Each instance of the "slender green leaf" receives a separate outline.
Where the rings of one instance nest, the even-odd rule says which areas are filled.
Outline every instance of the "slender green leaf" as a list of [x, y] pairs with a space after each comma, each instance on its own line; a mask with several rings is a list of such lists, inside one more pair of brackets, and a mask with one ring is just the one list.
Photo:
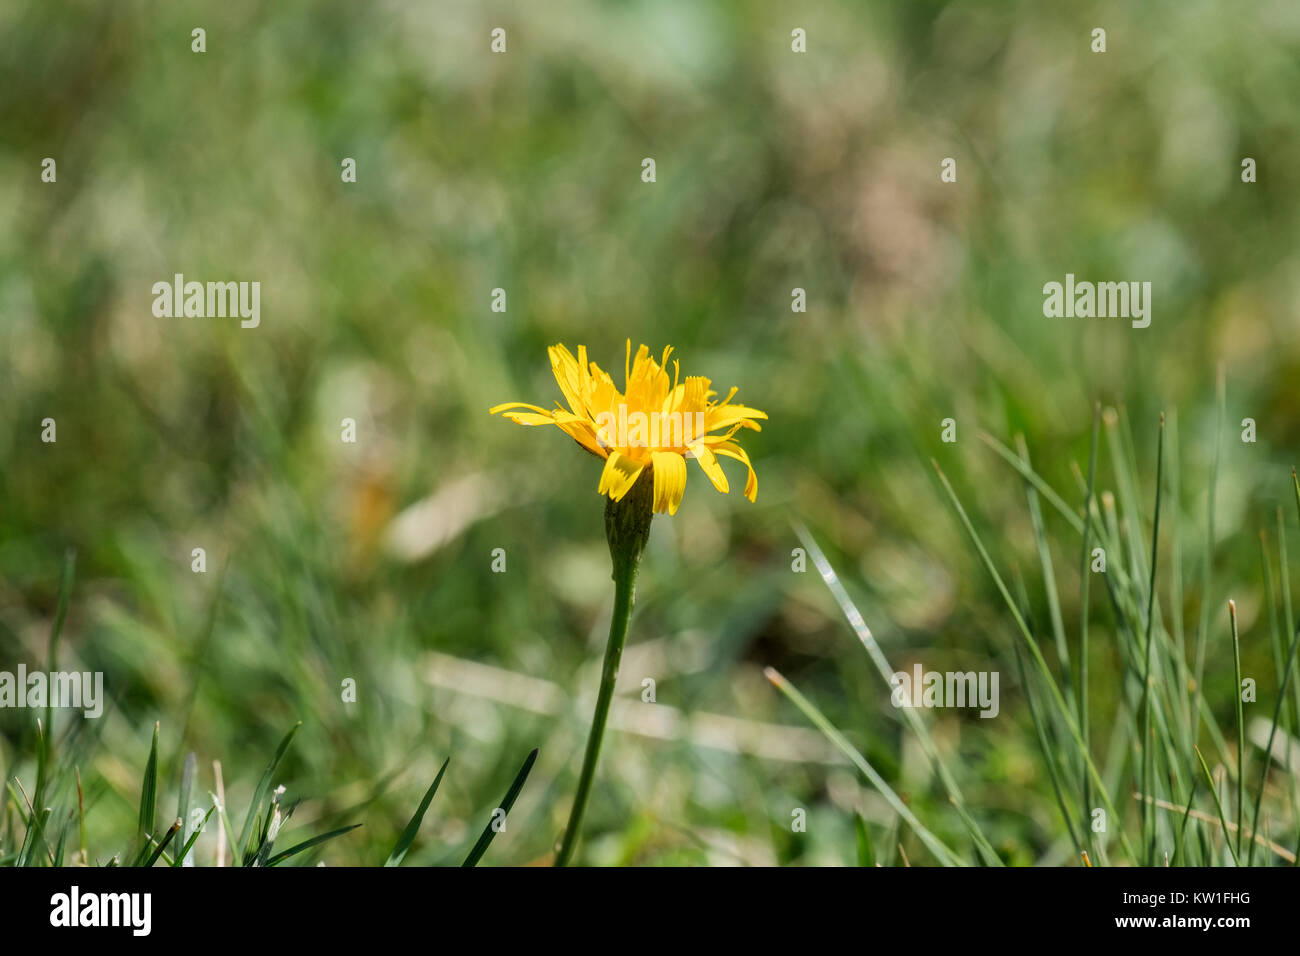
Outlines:
[[[1029, 629], [979, 536], [937, 461], [931, 461], [944, 489], [977, 553], [1008, 607], [1039, 671], [1061, 718], [1069, 731], [1097, 787], [1099, 795], [1112, 819], [1120, 819], [1092, 758], [1082, 740], [1077, 723], [1064, 700], [1038, 644]], [[1116, 832], [1125, 852], [1136, 861], [1136, 855], [1124, 831], [1120, 829]]]
[[[802, 523], [794, 522], [794, 529], [806, 549], [823, 581], [834, 598], [847, 622], [872, 661], [884, 684], [893, 692], [892, 676], [895, 672], [883, 652], [861, 613], [813, 536]], [[959, 810], [965, 812], [965, 801], [959, 786], [944, 762], [925, 722], [912, 708], [903, 708], [901, 714], [914, 733], [950, 799]], [[987, 865], [1004, 865], [978, 826], [973, 838]]]
[[417, 809], [401, 835], [384, 865], [387, 867], [398, 866], [415, 840], [425, 814], [433, 798], [437, 791], [449, 763], [449, 756], [444, 762]]
[[818, 709], [774, 668], [768, 667], [764, 671], [769, 681], [799, 708], [804, 714], [862, 773], [944, 866], [961, 866], [967, 864], [917, 819], [914, 814], [866, 759], [834, 726]]
[[[527, 778], [540, 751], [536, 748], [529, 753], [511, 785], [498, 810], [501, 814], [501, 823], [503, 829], [505, 821]], [[495, 811], [479, 839], [462, 865], [464, 867], [474, 867], [487, 850], [496, 834], [496, 813]]]
[[1231, 837], [1231, 826], [1228, 822], [1215, 783], [1199, 747], [1194, 750], [1212, 795], [1223, 831], [1226, 845], [1235, 863], [1239, 866], [1240, 862]]
[[307, 840], [269, 858], [266, 862], [265, 866], [274, 866], [298, 854], [353, 830], [361, 826], [363, 824], [354, 824], [330, 831]]
[[246, 852], [247, 844], [254, 822], [258, 817], [262, 803], [268, 793], [274, 772], [283, 758], [296, 734], [303, 724], [299, 721], [288, 731], [279, 744], [274, 755], [265, 770], [254, 792], [238, 841], [231, 846], [236, 855], [235, 866], [242, 865], [242, 855]]
[[858, 865], [864, 867], [872, 867], [877, 865], [874, 851], [867, 826], [861, 815], [855, 812], [854, 819], [858, 856]]
[[167, 846], [183, 826], [183, 820], [178, 818], [169, 828], [164, 837], [158, 844], [143, 864], [146, 868], [151, 867], [155, 864]]
[[137, 839], [142, 844], [141, 849], [148, 845], [148, 839], [154, 832], [156, 811], [159, 739], [159, 723], [155, 722], [150, 753], [146, 766], [142, 783], [137, 832]]

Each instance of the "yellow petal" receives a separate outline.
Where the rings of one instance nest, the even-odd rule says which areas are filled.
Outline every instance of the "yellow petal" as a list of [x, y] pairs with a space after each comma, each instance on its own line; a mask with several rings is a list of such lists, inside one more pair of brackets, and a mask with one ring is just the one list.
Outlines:
[[[492, 407], [488, 414], [502, 413], [504, 417], [522, 425], [547, 425], [556, 424], [551, 412], [537, 406], [524, 403], [506, 403]], [[527, 409], [531, 411], [513, 411], [513, 409]]]
[[714, 447], [713, 451], [717, 454], [726, 456], [740, 461], [745, 464], [748, 469], [748, 476], [744, 494], [752, 502], [756, 501], [757, 487], [757, 479], [748, 455], [740, 446], [732, 442], [727, 442]]
[[531, 410], [540, 413], [549, 415], [550, 411], [542, 407], [526, 403], [510, 402], [496, 405], [489, 409], [489, 414], [496, 414], [506, 409], [523, 408]]
[[638, 464], [616, 451], [611, 451], [604, 467], [598, 487], [598, 493], [606, 495], [615, 501], [621, 500], [636, 482], [644, 468], [644, 464]]
[[741, 427], [739, 424], [731, 426], [725, 433], [714, 435], [703, 435], [696, 440], [697, 442], [711, 446], [715, 446], [729, 441]]
[[680, 384], [675, 384], [669, 391], [661, 404], [661, 412], [665, 413], [670, 413], [676, 410], [681, 405], [686, 390], [684, 385]]
[[548, 415], [524, 412], [507, 412], [502, 416], [518, 424], [530, 426], [545, 425], [551, 425], [556, 424], [553, 418]]
[[725, 494], [729, 491], [728, 481], [712, 450], [706, 445], [696, 441], [689, 446], [701, 468], [717, 490]]
[[656, 451], [652, 453], [654, 512], [659, 513], [667, 512], [670, 516], [675, 514], [684, 495], [686, 480], [686, 463], [682, 456], [674, 452]]
[[579, 379], [580, 391], [584, 401], [587, 401], [590, 391], [590, 374], [586, 346], [581, 344], [578, 348], [577, 367]]
[[687, 376], [683, 381], [684, 390], [679, 402], [674, 406], [674, 410], [678, 409], [688, 412], [706, 412], [707, 399], [710, 389], [711, 382], [707, 377], [699, 376]]
[[582, 386], [582, 371], [579, 363], [564, 345], [560, 344], [548, 348], [554, 376], [569, 407], [575, 415], [585, 415], [587, 411], [584, 390]]
[[587, 450], [603, 458], [607, 456], [607, 451], [601, 444], [592, 423], [587, 420], [558, 409], [554, 414], [554, 422], [559, 427]]
[[712, 431], [735, 424], [761, 432], [761, 428], [753, 419], [767, 419], [767, 414], [759, 410], [740, 405], [721, 405], [710, 409], [707, 414], [707, 430]]

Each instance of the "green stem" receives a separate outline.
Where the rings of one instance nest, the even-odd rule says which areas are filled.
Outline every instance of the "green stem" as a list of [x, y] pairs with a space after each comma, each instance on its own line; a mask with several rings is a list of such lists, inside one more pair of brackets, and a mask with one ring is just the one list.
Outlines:
[[1158, 823], [1155, 816], [1153, 781], [1154, 771], [1154, 749], [1151, 728], [1152, 686], [1152, 643], [1155, 636], [1154, 628], [1155, 598], [1163, 471], [1163, 454], [1165, 418], [1161, 412], [1158, 446], [1153, 534], [1146, 620], [1145, 664], [1143, 675], [1143, 734], [1141, 754], [1143, 758], [1142, 783], [1143, 794], [1142, 809], [1143, 832], [1147, 840], [1147, 864], [1153, 866]]
[[[1094, 416], [1091, 435], [1088, 473], [1085, 500], [1082, 554], [1080, 568], [1080, 611], [1079, 720], [1080, 732], [1085, 750], [1090, 752], [1090, 724], [1088, 700], [1089, 684], [1089, 635], [1090, 551], [1097, 451], [1097, 442], [1102, 405], [1098, 401], [1094, 406]], [[1081, 767], [1081, 777], [1083, 788], [1083, 813], [1088, 814], [1091, 807], [1091, 780], [1087, 777], [1086, 762]], [[1084, 837], [1092, 844], [1091, 827], [1084, 825], [1083, 829]]]
[[640, 557], [646, 542], [653, 513], [653, 480], [650, 470], [646, 469], [629, 492], [618, 502], [606, 499], [605, 524], [613, 566], [612, 576], [615, 587], [614, 605], [598, 696], [580, 773], [578, 785], [566, 830], [554, 863], [558, 867], [568, 866], [578, 841], [598, 762], [628, 630]]
[[[1235, 602], [1231, 600], [1228, 602], [1234, 656], [1235, 698], [1238, 733], [1237, 772], [1237, 856], [1241, 856], [1242, 850], [1244, 797], [1244, 771], [1245, 749], [1239, 636]], [[1280, 695], [1279, 702], [1284, 702], [1285, 698]]]

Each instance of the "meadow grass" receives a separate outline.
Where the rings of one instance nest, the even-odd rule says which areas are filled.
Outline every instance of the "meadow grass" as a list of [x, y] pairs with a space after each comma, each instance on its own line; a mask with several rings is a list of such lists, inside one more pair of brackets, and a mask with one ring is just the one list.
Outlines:
[[[1047, 618], [1036, 617], [1024, 574], [1013, 568], [1011, 585], [944, 469], [932, 460], [937, 489], [1001, 599], [1015, 636], [997, 663], [1014, 668], [1062, 831], [1079, 864], [1252, 865], [1295, 862], [1297, 787], [1290, 765], [1297, 707], [1290, 705], [1300, 626], [1284, 637], [1277, 620], [1291, 620], [1285, 517], [1278, 512], [1276, 530], [1281, 588], [1274, 585], [1268, 536], [1260, 534], [1274, 689], [1266, 736], [1251, 755], [1242, 693], [1234, 700], [1235, 746], [1231, 746], [1198, 682], [1212, 641], [1220, 634], [1231, 653], [1234, 687], [1243, 687], [1242, 644], [1236, 601], [1226, 602], [1226, 628], [1204, 611], [1192, 662], [1183, 633], [1187, 596], [1176, 506], [1181, 473], [1174, 430], [1159, 417], [1149, 508], [1143, 508], [1139, 465], [1122, 410], [1096, 408], [1085, 473], [1075, 465], [1076, 489], [1060, 493], [1033, 467], [1024, 436], [1015, 436], [1016, 451], [987, 432], [980, 440], [1020, 480]], [[330, 843], [362, 826], [365, 803], [316, 822], [313, 833], [282, 839], [300, 801], [283, 804], [277, 782], [302, 723], [284, 733], [251, 792], [237, 830], [218, 791], [196, 800], [196, 754], [160, 755], [160, 725], [155, 722], [141, 779], [134, 835], [120, 847], [89, 846], [81, 766], [103, 742], [74, 720], [58, 735], [52, 706], [34, 719], [31, 786], [18, 773], [8, 781], [0, 834], [0, 865], [28, 866], [76, 864], [269, 866], [318, 861]], [[898, 713], [922, 752], [957, 826], [945, 821], [941, 803], [918, 812], [816, 704], [773, 666], [765, 675], [884, 800], [899, 825], [918, 841], [910, 855], [894, 834], [878, 834], [898, 851], [888, 861], [995, 866], [1008, 862], [987, 834], [988, 810], [968, 801], [958, 781], [971, 777], [959, 754], [935, 739], [929, 716], [909, 706]], [[895, 669], [810, 529], [796, 521], [795, 534], [886, 689]], [[1082, 606], [1074, 635], [1065, 624], [1043, 504], [1083, 542], [1076, 587]], [[1091, 729], [1098, 724], [1089, 658], [1100, 643], [1121, 665], [1106, 677], [1119, 687], [1109, 746], [1097, 751]], [[399, 835], [384, 865], [400, 865], [414, 844], [451, 762], [447, 757]], [[510, 813], [538, 756], [533, 749], [462, 863], [478, 864], [496, 836], [495, 818]], [[71, 553], [64, 560], [49, 644], [49, 668], [55, 670], [74, 588], [75, 561]], [[856, 811], [851, 818], [858, 860], [879, 863], [870, 824]], [[1097, 458], [1099, 428], [1106, 431], [1110, 482], [1100, 482]], [[175, 781], [176, 815], [158, 819], [168, 779]], [[1161, 532], [1165, 498], [1172, 493], [1173, 528]], [[1207, 523], [1213, 520], [1215, 467], [1207, 491]], [[1103, 612], [1087, 605], [1093, 589], [1105, 597]], [[1291, 492], [1300, 516], [1300, 481], [1291, 473]], [[1246, 786], [1251, 758], [1259, 765], [1253, 789]], [[1283, 757], [1273, 758], [1278, 737], [1287, 742]], [[1202, 589], [1213, 578], [1202, 568]]]
[[[1297, 854], [1259, 831], [1277, 734], [1295, 734], [1287, 704], [1300, 634], [1300, 622], [1279, 654], [1268, 555], [1264, 554], [1269, 617], [1274, 626], [1275, 699], [1253, 798], [1246, 793], [1246, 728], [1240, 639], [1235, 601], [1227, 603], [1235, 692], [1236, 747], [1230, 749], [1200, 690], [1208, 640], [1213, 628], [1204, 597], [1194, 674], [1191, 678], [1182, 635], [1182, 562], [1176, 560], [1169, 586], [1175, 603], [1173, 632], [1165, 626], [1158, 584], [1162, 498], [1172, 477], [1165, 472], [1166, 420], [1160, 414], [1151, 510], [1141, 508], [1137, 462], [1122, 412], [1098, 409], [1094, 418], [1087, 476], [1076, 509], [1032, 468], [1023, 436], [1016, 435], [1017, 454], [987, 432], [980, 436], [1023, 480], [1049, 615], [1048, 622], [1035, 622], [1018, 572], [1019, 597], [1014, 597], [979, 531], [937, 461], [933, 463], [942, 492], [999, 594], [1022, 642], [1012, 648], [1046, 774], [1077, 857], [1088, 866], [1119, 851], [1123, 862], [1140, 865], [1250, 865], [1258, 845], [1266, 850], [1268, 862], [1296, 864]], [[1098, 635], [1087, 600], [1095, 567], [1087, 545], [1096, 539], [1107, 559], [1100, 575], [1109, 602], [1109, 630], [1124, 666], [1115, 679], [1124, 687], [1115, 721], [1124, 731], [1100, 765], [1089, 740], [1089, 632]], [[903, 805], [894, 791], [815, 705], [770, 667], [767, 676], [844, 753], [942, 865], [966, 864]], [[1076, 650], [1068, 646], [1039, 498], [1048, 501], [1085, 542], [1078, 583], [1082, 606]], [[936, 767], [979, 859], [993, 850], [951, 781], [962, 772], [954, 755], [937, 752], [923, 719], [909, 706], [902, 713]], [[797, 531], [827, 585], [888, 685], [891, 671], [861, 615], [811, 535], [801, 526]], [[1289, 745], [1276, 787], [1290, 794], [1290, 809], [1274, 790], [1274, 828], [1299, 835]], [[1117, 515], [1111, 490], [1095, 494], [1097, 429], [1105, 421], [1112, 473], [1121, 505]], [[1216, 753], [1223, 776], [1235, 781], [1235, 799], [1229, 799], [1206, 761], [1200, 743], [1203, 732]], [[1195, 811], [1199, 778], [1206, 782], [1215, 815]], [[1218, 451], [1209, 481], [1207, 525], [1213, 527]], [[1052, 637], [1057, 661], [1051, 665], [1041, 641]], [[1300, 484], [1293, 469], [1290, 482], [1300, 517]], [[1285, 569], [1285, 528], [1279, 517], [1280, 562]], [[1202, 595], [1212, 579], [1207, 545]], [[1143, 548], [1142, 529], [1150, 523], [1149, 551]], [[1034, 706], [1035, 695], [1047, 701], [1047, 707]], [[1280, 611], [1290, 621], [1289, 601]], [[1167, 813], [1182, 805], [1181, 818]], [[1025, 669], [1024, 652], [1034, 666]]]
[[[236, 838], [223, 795], [210, 791], [207, 805], [193, 799], [197, 762], [194, 752], [184, 755], [175, 816], [159, 827], [160, 780], [168, 777], [160, 768], [159, 739], [160, 725], [155, 723], [139, 789], [138, 820], [134, 836], [125, 850], [93, 853], [86, 840], [86, 809], [78, 762], [85, 750], [71, 749], [66, 755], [47, 728], [53, 727], [52, 699], [42, 718], [37, 718], [35, 780], [30, 797], [17, 775], [9, 785], [4, 814], [0, 814], [0, 865], [27, 866], [103, 865], [113, 866], [195, 865], [195, 845], [216, 814], [218, 832], [213, 837], [216, 866], [275, 867], [301, 856], [306, 863], [319, 858], [318, 848], [364, 825], [360, 822], [334, 827], [277, 850], [282, 830], [288, 825], [299, 803], [282, 804], [283, 786], [272, 788], [283, 761], [302, 725], [299, 721], [284, 734], [253, 790]], [[484, 857], [515, 803], [537, 759], [538, 750], [531, 750], [461, 866], [473, 867]], [[451, 762], [448, 756], [382, 865], [399, 867], [419, 835], [420, 827]], [[50, 671], [56, 670], [58, 640], [72, 591], [75, 561], [70, 553], [65, 561], [50, 648]], [[219, 767], [215, 769], [216, 780], [222, 779]]]
[[[1293, 237], [1298, 235], [1300, 42], [1290, 0], [1264, 0], [1257, 10], [1163, 0], [1108, 9], [1109, 53], [1089, 52], [1094, 11], [1025, 4], [850, 2], [800, 9], [810, 52], [793, 55], [786, 4], [575, 1], [559, 21], [547, 4], [503, 0], [511, 53], [488, 52], [486, 9], [474, 4], [364, 6], [345, 0], [203, 7], [209, 52], [189, 52], [192, 9], [72, 0], [61, 18], [35, 0], [0, 7], [0, 221], [0, 666], [40, 662], [104, 673], [109, 705], [103, 719], [0, 709], [0, 859], [127, 864], [165, 839], [183, 804], [212, 816], [184, 859], [206, 865], [257, 849], [280, 784], [282, 827], [269, 853], [361, 823], [285, 861], [374, 865], [393, 858], [418, 806], [428, 807], [402, 865], [462, 864], [532, 749], [537, 763], [481, 864], [548, 861], [572, 803], [612, 604], [592, 465], [483, 414], [503, 398], [550, 394], [544, 346], [580, 342], [616, 366], [628, 336], [678, 353], [772, 415], [750, 447], [762, 487], [756, 504], [688, 492], [678, 517], [656, 520], [577, 863], [792, 865], [943, 862], [848, 754], [763, 676], [770, 666], [828, 721], [956, 863], [1013, 865], [1148, 862], [1226, 862], [1288, 862], [1295, 842], [1300, 681], [1291, 673], [1293, 508], [1279, 470], [1299, 443]], [[1001, 670], [1004, 705], [997, 720], [892, 708], [887, 675], [924, 660], [943, 670]], [[1041, 285], [1068, 273], [1153, 282], [1152, 326], [1045, 318]], [[262, 324], [151, 315], [150, 287], [175, 275], [262, 281]], [[1229, 598], [1235, 600], [1241, 673], [1260, 685], [1237, 719]], [[140, 800], [157, 726], [155, 821], [141, 828]], [[254, 800], [267, 761], [298, 721], [266, 795]], [[1155, 545], [1158, 414], [1168, 409]], [[60, 586], [66, 549], [78, 553], [75, 593]], [[937, 458], [995, 575], [929, 460]], [[1256, 418], [1259, 443], [1238, 444], [1232, 424]], [[1086, 571], [1097, 545], [1111, 558], [1106, 576]], [[959, 443], [939, 443], [938, 421], [956, 419]], [[58, 157], [58, 183], [39, 180], [45, 156]], [[826, 558], [794, 572], [792, 548]], [[184, 824], [154, 862], [177, 859]], [[39, 441], [44, 418], [58, 419], [58, 443]], [[945, 156], [958, 159], [957, 183], [938, 179]], [[1258, 182], [1239, 179], [1245, 155], [1258, 160]], [[645, 156], [658, 160], [658, 182], [640, 181]], [[339, 440], [344, 417], [356, 421], [357, 444]], [[340, 180], [342, 158], [356, 159], [357, 182]]]

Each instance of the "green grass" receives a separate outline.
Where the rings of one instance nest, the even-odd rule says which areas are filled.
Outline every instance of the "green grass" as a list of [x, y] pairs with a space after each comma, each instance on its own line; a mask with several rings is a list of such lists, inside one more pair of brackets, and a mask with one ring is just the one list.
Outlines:
[[[1025, 439], [1017, 435], [1018, 455], [989, 434], [980, 436], [1023, 480], [1056, 657], [1054, 668], [1042, 646], [1043, 625], [1034, 623], [1018, 572], [1019, 599], [1013, 598], [984, 539], [937, 461], [933, 464], [944, 496], [1001, 596], [1034, 668], [1026, 671], [1020, 644], [1011, 647], [1044, 767], [1076, 857], [1089, 860], [1084, 841], [1102, 861], [1118, 850], [1129, 863], [1207, 865], [1222, 862], [1224, 849], [1235, 865], [1253, 864], [1257, 844], [1270, 848], [1269, 862], [1295, 862], [1295, 857], [1259, 832], [1276, 734], [1295, 734], [1285, 721], [1300, 626], [1288, 642], [1285, 661], [1275, 652], [1275, 703], [1252, 802], [1245, 790], [1246, 741], [1237, 604], [1228, 601], [1237, 739], [1234, 751], [1227, 747], [1210, 710], [1201, 707], [1201, 681], [1185, 679], [1189, 666], [1180, 635], [1170, 634], [1164, 620], [1182, 621], [1182, 562], [1176, 560], [1164, 602], [1160, 594], [1161, 513], [1165, 486], [1165, 415], [1158, 423], [1149, 556], [1141, 547], [1140, 531], [1147, 519], [1137, 502], [1139, 468], [1131, 444], [1125, 443], [1126, 418], [1108, 409], [1105, 418], [1111, 439], [1113, 473], [1125, 509], [1124, 524], [1095, 510], [1097, 409], [1081, 506], [1076, 510], [1032, 468]], [[1099, 632], [1086, 603], [1093, 570], [1087, 548], [1095, 533], [1108, 560], [1101, 577], [1110, 600], [1111, 620], [1106, 637], [1120, 649], [1124, 668], [1115, 678], [1123, 689], [1116, 717], [1132, 742], [1126, 752], [1113, 750], [1100, 765], [1085, 730], [1095, 688], [1088, 683], [1088, 634]], [[821, 711], [778, 672], [768, 668], [768, 678], [854, 763], [867, 783], [880, 792], [940, 864], [953, 865], [963, 862], [902, 804], [894, 790]], [[1041, 495], [1085, 541], [1078, 586], [1082, 608], [1075, 649], [1065, 633], [1043, 516], [1038, 506]], [[832, 594], [887, 682], [890, 668], [863, 617], [807, 529], [796, 530]], [[1209, 736], [1225, 769], [1233, 767], [1237, 797], [1228, 805], [1237, 818], [1233, 826], [1201, 749], [1202, 734]], [[925, 723], [911, 707], [901, 711], [946, 782], [963, 771], [958, 754], [938, 755]], [[978, 822], [980, 809], [970, 814], [953, 792], [952, 806], [981, 852], [989, 847]], [[1215, 831], [1204, 813], [1194, 815], [1198, 773], [1206, 779], [1219, 826]], [[1273, 827], [1286, 832], [1296, 828], [1295, 800], [1275, 802]], [[1107, 826], [1099, 832], [1092, 825], [1094, 795], [1104, 810]], [[1181, 820], [1171, 821], [1160, 809], [1183, 804]], [[1272, 618], [1274, 590], [1266, 577], [1267, 617]], [[1211, 471], [1208, 501], [1215, 500], [1218, 465]], [[1300, 483], [1292, 471], [1297, 514], [1300, 518]], [[1035, 687], [1045, 695], [1046, 709], [1034, 705]], [[1169, 618], [1162, 609], [1171, 598], [1179, 606]], [[1074, 759], [1060, 759], [1061, 745], [1072, 747]], [[1204, 653], [1198, 649], [1196, 673], [1203, 673]], [[1294, 798], [1294, 781], [1278, 784]], [[1190, 820], [1195, 831], [1189, 848], [1186, 831]], [[1204, 571], [1202, 601], [1212, 576]], [[1189, 745], [1197, 763], [1184, 760]], [[1243, 822], [1253, 801], [1249, 829]], [[1102, 502], [1115, 497], [1103, 489]], [[1289, 620], [1290, 606], [1279, 609]], [[1289, 763], [1277, 769], [1290, 775]]]
[[[197, 825], [189, 826], [191, 793], [196, 777], [196, 755], [185, 755], [178, 797], [178, 814], [160, 834], [157, 823], [157, 809], [160, 796], [160, 724], [155, 723], [139, 790], [138, 821], [131, 849], [105, 856], [91, 850], [86, 841], [85, 811], [79, 767], [56, 750], [53, 738], [38, 721], [36, 776], [32, 799], [28, 799], [18, 776], [9, 788], [0, 837], [0, 864], [31, 866], [100, 863], [107, 866], [154, 866], [159, 862], [180, 867], [204, 835], [215, 814], [222, 833], [216, 837], [216, 866], [276, 866], [303, 855], [305, 862], [320, 858], [320, 853], [308, 853], [364, 825], [360, 822], [339, 826], [303, 839], [278, 852], [274, 849], [299, 804], [281, 807], [282, 787], [273, 787], [283, 762], [302, 725], [296, 722], [281, 740], [253, 790], [237, 839], [223, 801], [215, 793]], [[462, 864], [473, 867], [484, 857], [497, 833], [501, 832], [539, 753], [534, 748], [513, 780], [509, 790]], [[399, 866], [418, 837], [422, 822], [451, 760], [447, 758], [387, 859], [386, 866]], [[59, 612], [50, 646], [50, 670], [54, 670], [56, 639], [72, 593], [74, 559], [69, 554], [60, 588]], [[66, 807], [58, 797], [68, 777], [75, 778], [76, 807]], [[72, 860], [65, 854], [72, 840], [78, 849]]]
[[[167, 865], [179, 867], [205, 833], [215, 814], [226, 835], [233, 833], [224, 805], [214, 793], [200, 823], [191, 829], [186, 827], [188, 797], [182, 792], [179, 798], [181, 811], [161, 835], [154, 824], [159, 793], [158, 751], [159, 727], [155, 725], [151, 747], [140, 788], [140, 817], [134, 852], [105, 858], [93, 855], [85, 844], [84, 822], [79, 813], [68, 813], [61, 824], [49, 825], [53, 807], [33, 815], [31, 802], [25, 814], [15, 801], [16, 816], [5, 813], [6, 821], [18, 820], [22, 827], [21, 833], [11, 826], [0, 832], [0, 847], [14, 842], [22, 847], [16, 855], [0, 856], [0, 862], [21, 866], [61, 865], [95, 860], [107, 866], [153, 866], [161, 860]], [[231, 853], [228, 860], [223, 853], [216, 865], [275, 867], [317, 848], [364, 825], [356, 822], [313, 835], [276, 852], [281, 829], [289, 823], [298, 803], [282, 809], [280, 791], [270, 789], [277, 769], [301, 725], [295, 725], [284, 737], [257, 785], [238, 839], [230, 844]], [[530, 753], [505, 796], [462, 865], [475, 866], [483, 858], [497, 833], [501, 832], [537, 756], [536, 749]], [[399, 866], [417, 838], [424, 816], [449, 764], [448, 758], [383, 865]], [[80, 838], [77, 860], [67, 860], [64, 854], [69, 838]], [[183, 831], [178, 849], [169, 854], [168, 849]], [[194, 764], [194, 754], [186, 755], [187, 768]], [[320, 858], [319, 852], [305, 857], [308, 861]], [[57, 851], [51, 848], [50, 840], [56, 841]]]
[[[799, 9], [810, 52], [791, 54], [789, 4], [570, 0], [562, 18], [538, 3], [391, 5], [378, 12], [346, 0], [182, 7], [69, 0], [60, 18], [32, 0], [0, 10], [0, 671], [51, 665], [105, 674], [105, 716], [0, 708], [0, 862], [133, 863], [209, 864], [265, 858], [334, 833], [282, 862], [420, 866], [464, 863], [531, 750], [540, 751], [523, 790], [479, 865], [547, 862], [571, 809], [611, 605], [596, 462], [561, 441], [487, 416], [496, 402], [557, 398], [544, 347], [563, 341], [616, 368], [629, 338], [674, 355], [772, 417], [747, 443], [760, 480], [758, 503], [716, 494], [694, 469], [678, 516], [656, 519], [576, 863], [651, 865], [898, 865], [942, 862], [848, 754], [763, 676], [770, 666], [803, 695], [953, 859], [974, 865], [1182, 863], [1284, 863], [1300, 844], [1293, 588], [1295, 516], [1287, 472], [1300, 446], [1293, 280], [1300, 190], [1300, 42], [1285, 0], [1267, 0], [1249, 17], [1228, 2], [1119, 4], [1068, 10], [1035, 4], [834, 2]], [[1154, 282], [1152, 327], [1043, 318], [1041, 287], [1063, 276]], [[922, 663], [939, 671], [1000, 671], [1000, 717], [894, 709], [888, 674]], [[152, 316], [150, 284], [173, 276], [262, 281], [261, 327]], [[1235, 601], [1240, 673], [1259, 689], [1238, 717], [1229, 600]], [[487, 51], [497, 18], [510, 32], [510, 54]], [[1087, 49], [1099, 14], [1111, 39], [1104, 56]], [[208, 53], [188, 52], [196, 17], [208, 31]], [[289, 728], [301, 725], [266, 783], [263, 774]], [[1240, 182], [1242, 157], [1259, 161], [1258, 183]], [[39, 181], [42, 158], [58, 159], [58, 183]], [[1110, 558], [1105, 576], [1087, 571], [1095, 546]], [[1258, 442], [1237, 441], [1243, 418], [1258, 422]], [[357, 159], [357, 183], [340, 181], [341, 158]], [[640, 182], [644, 156], [658, 160], [658, 182]], [[939, 161], [952, 156], [959, 181], [939, 181]], [[339, 441], [343, 418], [357, 421], [357, 444]], [[808, 312], [789, 311], [794, 287], [807, 290]], [[58, 442], [40, 442], [43, 419], [57, 419]], [[140, 812], [152, 761], [153, 811]]]

